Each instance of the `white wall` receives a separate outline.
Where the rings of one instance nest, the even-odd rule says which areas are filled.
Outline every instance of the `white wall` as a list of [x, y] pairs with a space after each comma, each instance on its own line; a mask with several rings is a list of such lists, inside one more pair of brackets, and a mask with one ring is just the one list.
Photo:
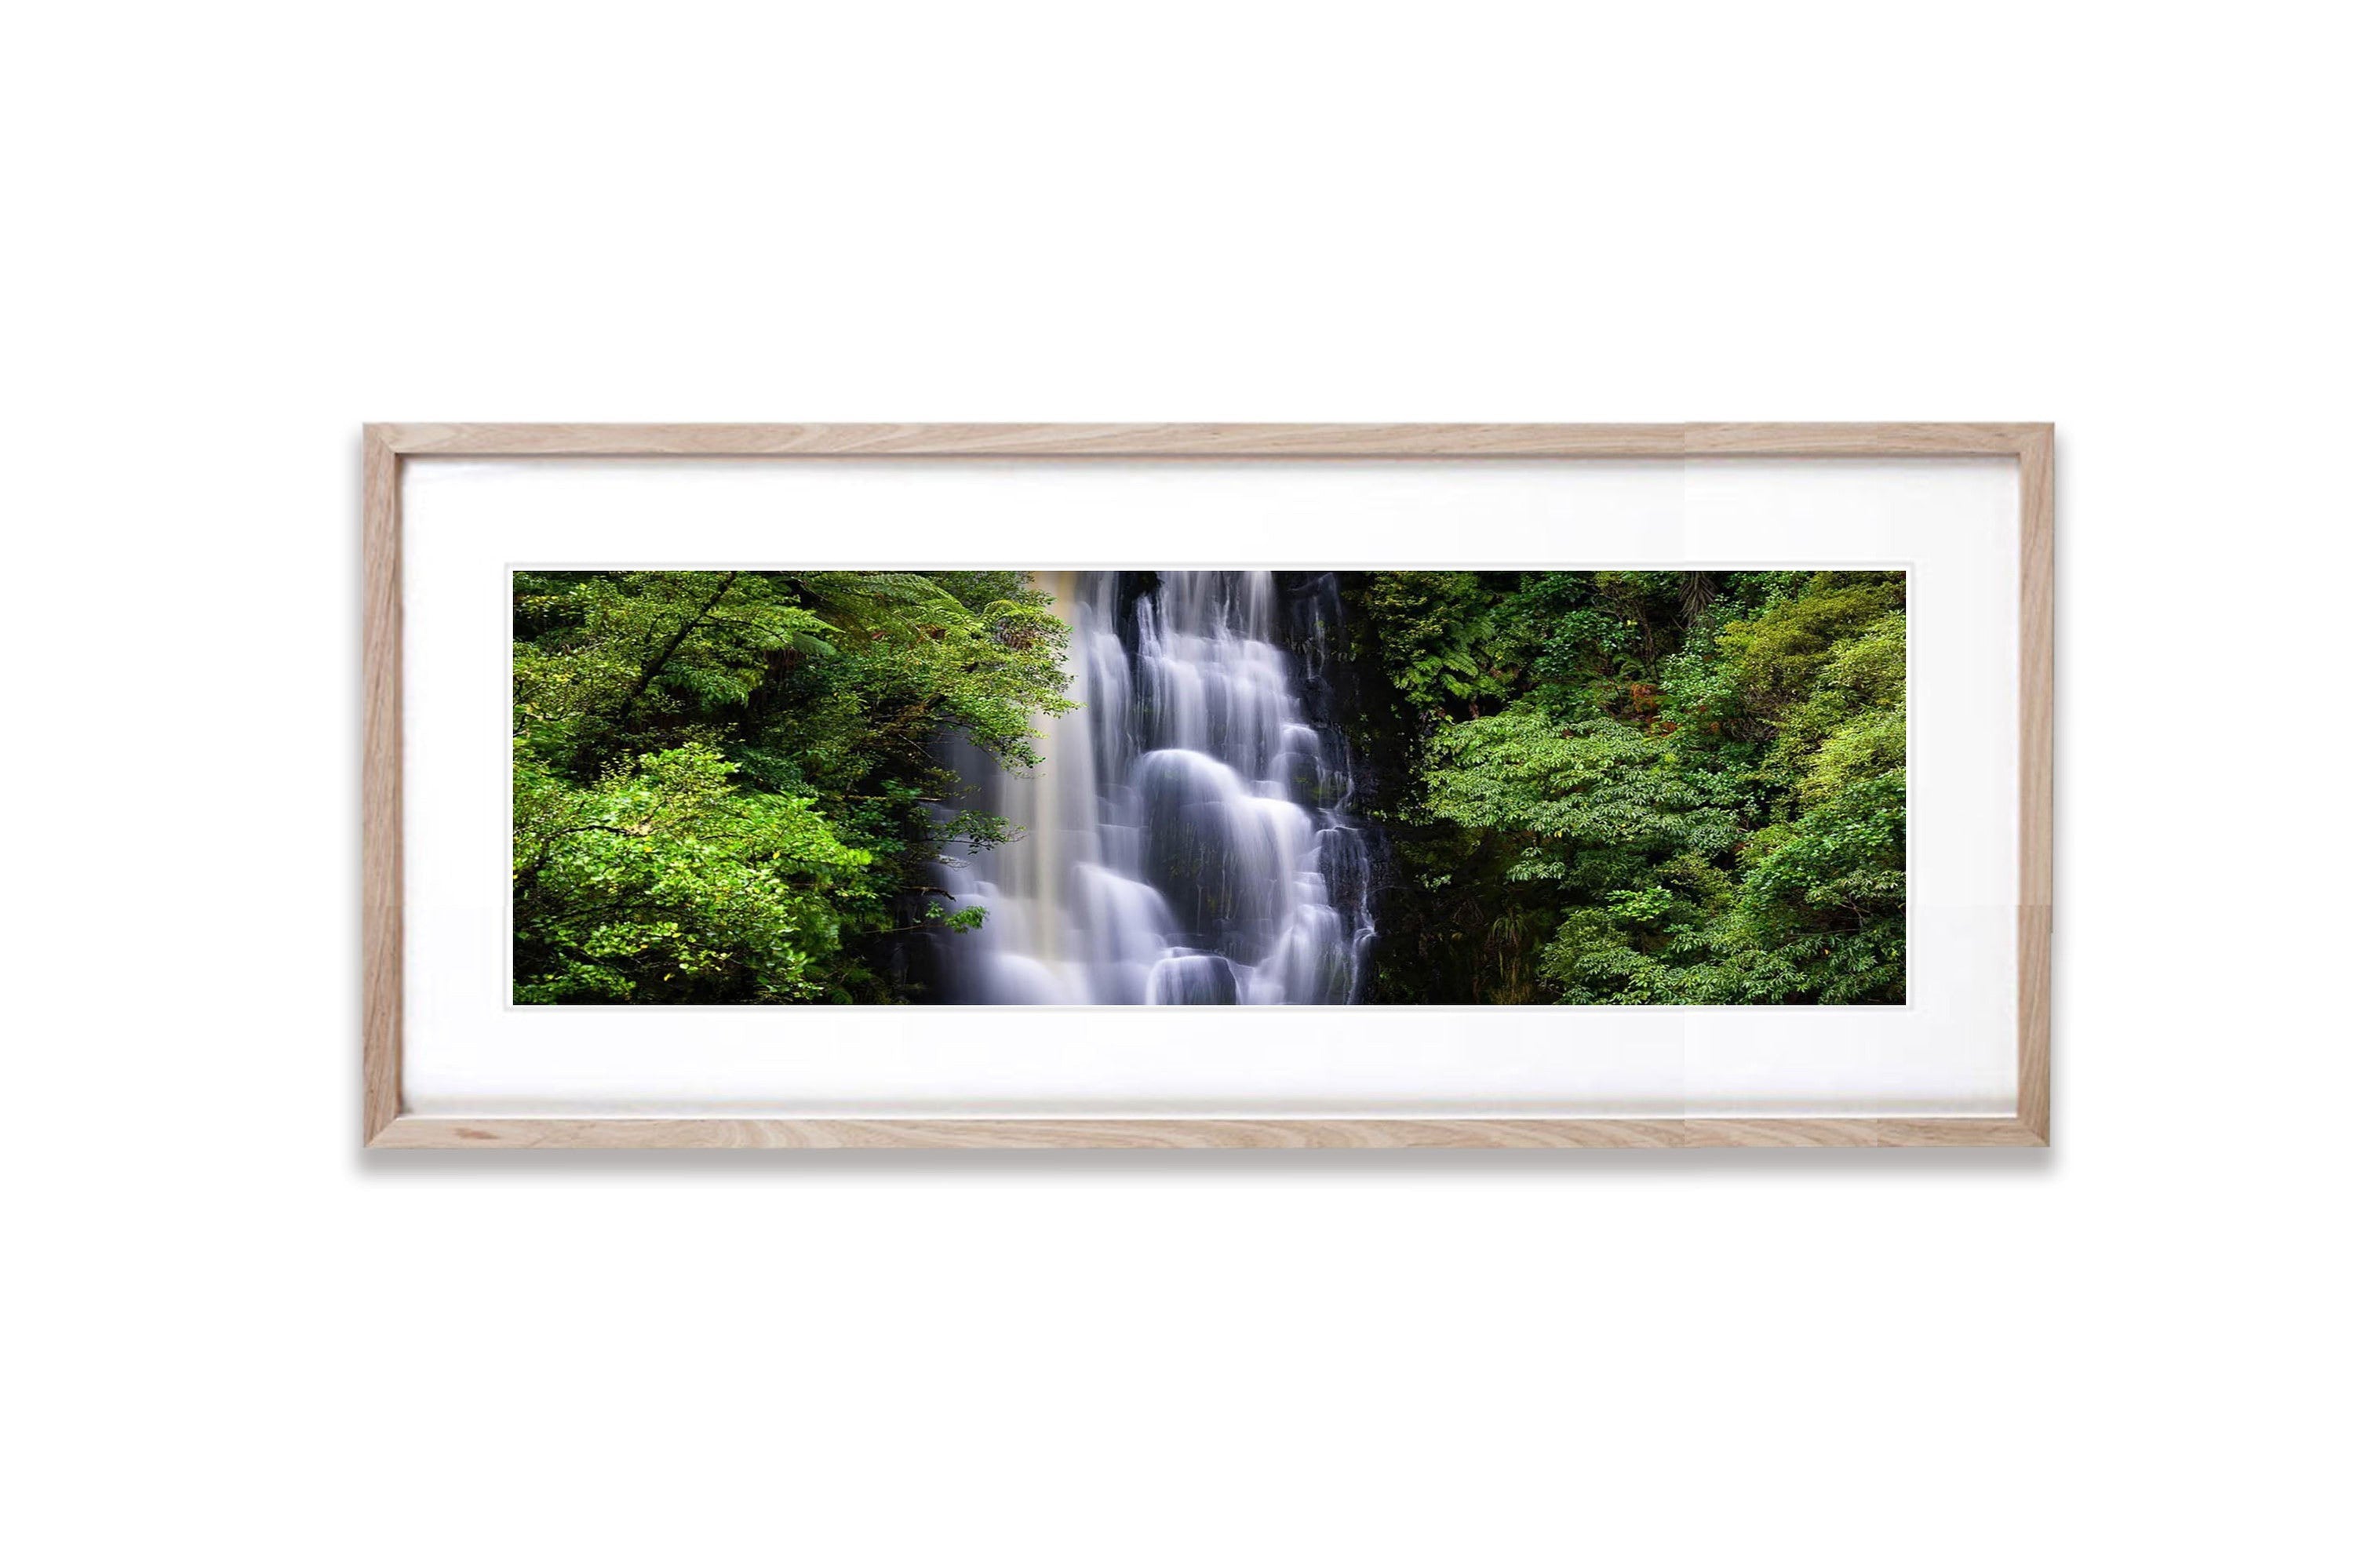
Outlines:
[[[40, 9], [11, 26], [9, 722], [9, 1424], [24, 1442], [1, 1531], [23, 1562], [1110, 1563], [2316, 1561], [2343, 1523], [2319, 1493], [2343, 1474], [2344, 808], [2341, 609], [2347, 591], [2341, 49], [2270, 3], [2192, 20], [2062, 5], [1509, 8], [536, 6], [428, 4]], [[2062, 907], [2056, 1152], [1580, 1156], [371, 1157], [355, 1148], [356, 427], [363, 419], [1667, 419], [2053, 418], [2062, 426]]]

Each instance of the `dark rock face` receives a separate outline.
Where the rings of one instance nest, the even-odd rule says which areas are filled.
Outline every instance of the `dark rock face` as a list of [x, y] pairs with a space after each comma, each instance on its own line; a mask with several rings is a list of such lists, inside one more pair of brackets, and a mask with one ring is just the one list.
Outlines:
[[1318, 740], [1318, 751], [1311, 761], [1316, 805], [1343, 831], [1319, 830], [1319, 845], [1331, 900], [1336, 908], [1357, 910], [1364, 931], [1354, 987], [1356, 999], [1362, 1000], [1379, 916], [1380, 895], [1393, 875], [1386, 837], [1358, 811], [1387, 796], [1388, 782], [1378, 757], [1351, 737], [1366, 713], [1376, 682], [1349, 656], [1345, 589], [1365, 573], [1276, 573], [1276, 584], [1284, 608], [1280, 629], [1285, 647], [1300, 663], [1301, 709]]

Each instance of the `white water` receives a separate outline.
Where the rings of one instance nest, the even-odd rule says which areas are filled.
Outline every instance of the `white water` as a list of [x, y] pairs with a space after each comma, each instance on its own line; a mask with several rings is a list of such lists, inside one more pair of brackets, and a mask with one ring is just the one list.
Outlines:
[[[1045, 724], [1041, 765], [1027, 777], [1003, 773], [967, 746], [955, 760], [981, 794], [977, 805], [1027, 828], [1023, 837], [944, 870], [955, 908], [986, 907], [982, 929], [944, 939], [944, 1000], [1008, 1004], [1352, 1003], [1360, 998], [1372, 932], [1366, 835], [1347, 816], [1356, 784], [1345, 741], [1309, 723], [1303, 692], [1322, 672], [1339, 609], [1330, 577], [1303, 581], [1289, 605], [1281, 604], [1272, 573], [1167, 573], [1122, 616], [1122, 573], [1040, 574], [1071, 626], [1069, 696], [1082, 706]], [[1279, 618], [1288, 616], [1305, 668], [1274, 640]]]

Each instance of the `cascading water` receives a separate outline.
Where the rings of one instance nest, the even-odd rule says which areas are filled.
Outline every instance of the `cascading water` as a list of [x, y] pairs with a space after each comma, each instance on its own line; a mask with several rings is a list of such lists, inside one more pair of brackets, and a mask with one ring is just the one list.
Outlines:
[[[1045, 723], [1039, 767], [1027, 776], [1005, 773], [967, 747], [954, 759], [989, 810], [1027, 829], [1021, 837], [944, 868], [955, 908], [985, 907], [982, 927], [944, 938], [942, 1000], [1011, 1004], [1345, 1004], [1359, 1000], [1373, 930], [1366, 833], [1348, 816], [1356, 784], [1348, 748], [1335, 727], [1312, 722], [1307, 693], [1321, 690], [1340, 602], [1332, 576], [1234, 572], [1039, 574], [1071, 627], [1069, 696], [1082, 706]], [[1275, 639], [1280, 619], [1302, 652], [1296, 660]]]

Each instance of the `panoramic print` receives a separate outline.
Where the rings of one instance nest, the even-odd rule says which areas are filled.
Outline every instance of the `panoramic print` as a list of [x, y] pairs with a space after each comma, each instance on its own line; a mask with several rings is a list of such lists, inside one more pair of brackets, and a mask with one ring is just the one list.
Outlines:
[[518, 1005], [1895, 1005], [1905, 1001], [1905, 574], [1890, 571], [524, 571], [513, 574], [512, 989]]

